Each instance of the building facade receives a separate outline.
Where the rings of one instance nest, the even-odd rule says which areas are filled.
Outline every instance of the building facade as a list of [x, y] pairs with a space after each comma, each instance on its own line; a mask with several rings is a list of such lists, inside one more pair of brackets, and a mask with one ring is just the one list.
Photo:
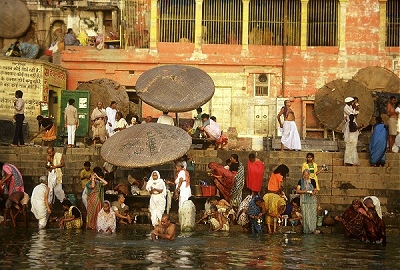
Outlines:
[[[100, 0], [86, 1], [26, 1], [40, 41], [47, 47], [53, 40], [54, 32], [60, 28], [64, 33], [68, 27], [78, 34], [89, 29], [102, 34], [102, 39], [92, 46], [79, 46], [67, 47], [52, 60], [68, 70], [67, 89], [74, 90], [80, 82], [103, 78], [115, 80], [126, 88], [132, 101], [137, 105], [133, 110], [142, 116], [160, 116], [161, 112], [139, 101], [135, 93], [135, 81], [147, 70], [161, 65], [176, 64], [195, 66], [207, 72], [213, 79], [216, 87], [214, 98], [203, 106], [203, 111], [215, 116], [224, 131], [233, 126], [241, 137], [279, 136], [276, 116], [285, 99], [292, 100], [298, 128], [303, 137], [324, 137], [326, 133], [313, 112], [315, 92], [327, 83], [336, 79], [351, 79], [360, 69], [376, 66], [387, 68], [399, 77], [400, 37], [400, 0], [394, 0], [210, 0], [133, 0], [111, 1]], [[191, 118], [192, 112], [179, 114], [184, 118]]]

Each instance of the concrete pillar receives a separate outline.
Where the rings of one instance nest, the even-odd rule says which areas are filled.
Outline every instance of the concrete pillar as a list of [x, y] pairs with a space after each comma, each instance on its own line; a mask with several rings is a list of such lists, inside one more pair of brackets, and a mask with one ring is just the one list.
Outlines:
[[195, 51], [200, 52], [201, 52], [201, 47], [203, 39], [202, 34], [202, 8], [203, 0], [195, 0], [196, 5], [195, 10], [195, 41], [194, 39], [195, 47]]
[[113, 10], [112, 13], [112, 29], [114, 30], [118, 30], [118, 31], [120, 30], [118, 26], [118, 12], [117, 10]]
[[243, 7], [242, 22], [242, 55], [247, 55], [249, 50], [248, 46], [249, 44], [248, 40], [249, 30], [249, 26], [248, 28], [249, 22], [249, 4], [250, 0], [242, 0]]
[[96, 15], [98, 19], [98, 29], [100, 33], [104, 34], [104, 15], [103, 11], [97, 11]]
[[157, 22], [157, 18], [158, 14], [157, 13], [158, 9], [157, 4], [157, 0], [151, 0], [150, 20], [150, 50], [153, 51], [157, 51], [157, 28], [158, 30]]
[[339, 50], [343, 50], [345, 49], [346, 31], [345, 33], [346, 25], [346, 17], [347, 4], [348, 0], [339, 0], [338, 23], [338, 44]]
[[387, 0], [379, 0], [379, 15], [380, 19], [379, 32], [379, 51], [383, 51], [385, 50], [386, 38], [386, 12], [387, 12], [386, 8]]
[[308, 0], [301, 0], [301, 33], [300, 42], [301, 50], [305, 50], [307, 47], [307, 25], [308, 17], [307, 19], [308, 13]]

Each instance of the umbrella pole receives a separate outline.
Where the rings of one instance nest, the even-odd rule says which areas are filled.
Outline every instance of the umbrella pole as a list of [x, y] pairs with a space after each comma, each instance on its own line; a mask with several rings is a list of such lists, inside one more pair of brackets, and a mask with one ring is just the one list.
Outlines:
[[176, 124], [177, 127], [180, 127], [179, 119], [177, 111], [175, 114]]

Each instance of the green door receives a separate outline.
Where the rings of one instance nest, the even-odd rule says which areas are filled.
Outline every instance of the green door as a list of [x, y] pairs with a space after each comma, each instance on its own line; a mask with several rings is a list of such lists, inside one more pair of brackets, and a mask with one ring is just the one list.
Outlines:
[[90, 116], [90, 110], [89, 106], [90, 102], [90, 92], [85, 90], [62, 90], [61, 95], [61, 109], [60, 107], [61, 112], [60, 125], [61, 132], [60, 133], [61, 136], [67, 136], [67, 131], [64, 125], [64, 117], [65, 109], [68, 105], [69, 99], [74, 99], [75, 103], [74, 105], [77, 110], [79, 123], [79, 127], [76, 131], [76, 137], [86, 137], [88, 136]]

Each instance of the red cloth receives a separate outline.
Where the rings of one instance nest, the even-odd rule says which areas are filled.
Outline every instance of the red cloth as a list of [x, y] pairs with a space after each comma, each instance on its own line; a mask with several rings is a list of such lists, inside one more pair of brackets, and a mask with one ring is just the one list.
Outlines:
[[274, 174], [272, 171], [268, 184], [268, 191], [275, 192], [277, 192], [280, 188], [282, 184], [283, 180], [283, 178], [281, 174], [280, 173]]
[[252, 191], [259, 192], [261, 191], [263, 179], [264, 171], [264, 163], [259, 160], [252, 162], [249, 160], [247, 164], [247, 165], [246, 186]]
[[214, 177], [214, 182], [216, 186], [222, 195], [225, 200], [230, 201], [230, 194], [232, 189], [235, 182], [235, 177], [233, 173], [229, 170], [225, 169], [222, 165], [214, 162], [210, 162], [208, 165], [209, 169], [213, 170], [213, 174], [220, 177]]

